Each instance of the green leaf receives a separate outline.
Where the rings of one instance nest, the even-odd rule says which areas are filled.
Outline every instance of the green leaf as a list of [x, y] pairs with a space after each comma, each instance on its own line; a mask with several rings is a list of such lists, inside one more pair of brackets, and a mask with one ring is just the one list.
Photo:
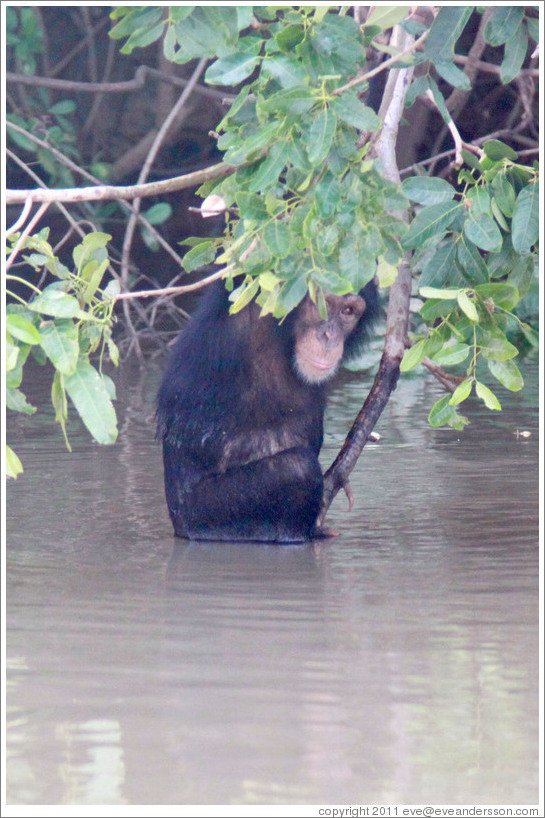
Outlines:
[[436, 427], [448, 425], [457, 430], [462, 430], [469, 422], [467, 418], [458, 414], [455, 406], [450, 404], [451, 396], [447, 394], [440, 398], [434, 405], [429, 413], [428, 420], [431, 426]]
[[524, 381], [520, 371], [515, 363], [511, 360], [488, 360], [488, 367], [492, 375], [505, 387], [511, 391], [518, 391], [522, 389], [524, 385]]
[[337, 120], [335, 116], [326, 106], [312, 121], [308, 136], [308, 143], [306, 147], [309, 160], [314, 165], [320, 164], [328, 154], [331, 147], [336, 126]]
[[411, 370], [421, 363], [423, 359], [427, 356], [427, 345], [428, 339], [426, 338], [418, 341], [406, 350], [400, 364], [400, 371], [405, 372]]
[[264, 290], [268, 292], [272, 291], [280, 284], [280, 280], [277, 276], [270, 272], [264, 272], [259, 277], [259, 283], [261, 290]]
[[514, 36], [524, 17], [524, 6], [496, 6], [484, 29], [484, 40], [491, 45], [496, 46], [502, 45], [510, 38]]
[[488, 268], [478, 249], [472, 242], [466, 241], [465, 237], [462, 235], [456, 246], [457, 254], [457, 259], [463, 271], [464, 275], [471, 284], [488, 282]]
[[447, 201], [425, 207], [418, 213], [409, 226], [409, 228], [402, 240], [403, 246], [407, 249], [415, 249], [422, 246], [426, 241], [433, 237], [438, 239], [442, 237], [454, 220], [461, 205], [456, 202]]
[[514, 207], [512, 223], [512, 241], [514, 249], [519, 253], [523, 254], [530, 252], [532, 247], [537, 243], [539, 236], [539, 192], [538, 183], [534, 182], [523, 188], [518, 195]]
[[275, 219], [265, 226], [263, 236], [266, 244], [274, 257], [283, 258], [289, 255], [291, 248], [291, 232], [289, 226], [285, 220]]
[[434, 362], [442, 366], [449, 366], [458, 364], [466, 360], [471, 348], [468, 344], [460, 343], [455, 343], [445, 346], [435, 354], [432, 357]]
[[[145, 7], [133, 7], [128, 9], [121, 7], [110, 14], [111, 19], [121, 19], [109, 33], [110, 38], [115, 39], [121, 39], [129, 36], [140, 29], [152, 27], [162, 17], [163, 9], [158, 7], [153, 8]], [[116, 15], [116, 11], [123, 13]]]
[[125, 44], [120, 48], [120, 53], [125, 54], [131, 54], [134, 48], [144, 48], [157, 41], [162, 36], [164, 28], [164, 22], [162, 21], [151, 27], [147, 26], [138, 29], [132, 33]]
[[502, 171], [495, 176], [492, 182], [492, 187], [494, 191], [494, 198], [502, 212], [506, 217], [512, 217], [516, 198], [516, 193], [514, 188], [509, 181], [504, 171]]
[[499, 161], [503, 159], [508, 159], [512, 161], [516, 161], [519, 155], [509, 146], [497, 139], [489, 139], [483, 143], [482, 147], [486, 156], [495, 161]]
[[306, 282], [304, 277], [299, 275], [286, 282], [281, 289], [275, 306], [274, 315], [276, 318], [280, 318], [287, 314], [299, 304], [306, 295], [308, 291]]
[[464, 232], [468, 239], [481, 249], [492, 252], [498, 252], [501, 248], [503, 240], [501, 232], [494, 219], [486, 213], [477, 214], [473, 217], [470, 210], [470, 214], [464, 224]]
[[454, 87], [467, 91], [471, 90], [471, 83], [469, 77], [459, 68], [455, 64], [452, 60], [443, 61], [436, 60], [434, 64], [437, 71], [444, 80]]
[[[311, 27], [310, 32], [310, 44], [312, 52], [309, 61], [314, 71], [320, 74], [352, 74], [356, 72], [358, 66], [364, 62], [365, 56], [359, 35], [359, 27], [353, 18], [347, 15], [331, 14], [326, 13], [320, 23]], [[300, 56], [304, 55], [303, 42], [298, 49]]]
[[96, 441], [101, 444], [113, 444], [117, 437], [117, 425], [115, 412], [103, 379], [94, 367], [84, 358], [80, 358], [74, 372], [64, 378], [65, 388], [85, 425]]
[[525, 25], [519, 25], [511, 36], [505, 41], [504, 50], [504, 58], [500, 67], [500, 78], [503, 84], [507, 84], [517, 77], [522, 67], [528, 48], [528, 34]]
[[162, 224], [170, 218], [173, 212], [172, 207], [168, 202], [160, 202], [154, 205], [153, 205], [146, 211], [142, 214], [150, 224]]
[[34, 325], [28, 320], [22, 316], [17, 314], [8, 314], [6, 317], [6, 329], [11, 335], [24, 343], [34, 345], [39, 344], [41, 339], [40, 334]]
[[[93, 260], [83, 267], [82, 277], [88, 281], [87, 286], [82, 294], [83, 303], [90, 304], [102, 280], [104, 274], [109, 265], [109, 259], [107, 258], [100, 264]], [[91, 266], [93, 267], [89, 274], [86, 274], [86, 269]]]
[[24, 394], [19, 389], [7, 386], [5, 392], [6, 407], [11, 410], [28, 414], [32, 414], [36, 412], [36, 408], [28, 402]]
[[73, 248], [73, 256], [74, 262], [79, 271], [87, 260], [95, 257], [97, 261], [102, 261], [106, 254], [99, 252], [104, 250], [107, 243], [111, 240], [112, 236], [103, 232], [97, 231], [85, 235], [80, 244]]
[[392, 27], [403, 20], [408, 15], [409, 11], [408, 7], [392, 6], [374, 6], [371, 11], [365, 23], [366, 28], [371, 25], [379, 27], [380, 30], [385, 30]]
[[293, 24], [285, 26], [275, 33], [274, 38], [280, 50], [285, 53], [289, 53], [304, 39], [305, 33], [303, 25], [297, 24]]
[[286, 56], [274, 54], [274, 57], [268, 57], [263, 60], [261, 72], [264, 77], [270, 76], [277, 80], [283, 88], [292, 88], [296, 86], [303, 86], [308, 83], [308, 76], [303, 64]]
[[237, 193], [236, 201], [240, 211], [241, 218], [248, 219], [254, 221], [260, 221], [268, 218], [268, 214], [265, 202], [263, 197], [257, 194], [242, 190]]
[[499, 207], [495, 198], [493, 198], [491, 202], [492, 214], [498, 224], [505, 232], [509, 232], [509, 226], [500, 208]]
[[330, 224], [325, 226], [323, 230], [319, 232], [316, 238], [316, 245], [320, 253], [327, 257], [331, 255], [337, 248], [339, 240], [339, 230], [335, 224]]
[[66, 115], [74, 112], [76, 108], [76, 103], [72, 100], [62, 100], [52, 105], [49, 109], [49, 113], [52, 113], [56, 115]]
[[230, 313], [233, 314], [237, 313], [250, 303], [259, 290], [259, 278], [253, 278], [248, 284], [244, 284], [236, 291], [232, 295], [237, 294], [230, 308]]
[[449, 289], [445, 288], [443, 289], [431, 287], [419, 287], [419, 293], [423, 298], [447, 300], [457, 299], [460, 291], [459, 288], [453, 289]]
[[6, 339], [6, 348], [5, 352], [6, 372], [14, 370], [17, 365], [20, 352], [20, 347], [16, 344], [14, 344], [11, 336], [7, 332]]
[[478, 313], [474, 301], [470, 298], [465, 290], [459, 290], [457, 300], [460, 308], [465, 314], [472, 322], [478, 322]]
[[456, 405], [462, 402], [468, 398], [471, 393], [473, 382], [472, 378], [468, 378], [461, 382], [452, 394], [450, 398], [449, 403], [451, 406]]
[[365, 105], [358, 99], [357, 92], [350, 90], [336, 97], [330, 105], [330, 109], [339, 119], [356, 128], [363, 131], [376, 131], [381, 125], [381, 121], [377, 114], [369, 107]]
[[495, 394], [484, 384], [478, 381], [475, 381], [476, 393], [479, 398], [484, 402], [487, 408], [492, 410], [501, 411], [501, 405]]
[[470, 217], [476, 219], [483, 214], [491, 215], [491, 201], [489, 193], [484, 188], [478, 187], [474, 187], [468, 191], [466, 201], [469, 205], [469, 211]]
[[68, 438], [66, 428], [66, 421], [68, 414], [68, 406], [66, 392], [64, 385], [64, 379], [62, 373], [57, 370], [54, 375], [51, 388], [51, 399], [53, 407], [55, 410], [55, 421], [60, 424], [68, 451], [72, 451]]
[[60, 319], [56, 321], [44, 322], [41, 327], [41, 345], [46, 354], [53, 364], [61, 373], [70, 374], [75, 370], [78, 361], [79, 351], [79, 343], [78, 328], [71, 319]]
[[420, 278], [420, 288], [430, 286], [439, 288], [446, 283], [456, 283], [456, 277], [458, 273], [458, 269], [456, 261], [456, 243], [452, 241], [447, 240], [439, 246], [436, 252], [428, 257], [423, 266]]
[[500, 282], [490, 282], [492, 283], [480, 284], [475, 287], [476, 293], [483, 299], [492, 299], [495, 305], [503, 309], [510, 310], [514, 308], [520, 300], [520, 295], [517, 288], [511, 284]]
[[411, 200], [423, 205], [434, 205], [442, 202], [446, 202], [450, 201], [454, 198], [455, 192], [454, 188], [445, 180], [438, 177], [430, 177], [414, 176], [403, 181], [401, 186], [404, 194]]
[[318, 182], [314, 188], [314, 194], [316, 198], [316, 208], [319, 215], [324, 219], [330, 218], [335, 212], [341, 197], [341, 185], [339, 179], [329, 172]]
[[5, 468], [6, 466], [6, 476], [15, 480], [19, 474], [23, 472], [23, 468], [20, 460], [16, 453], [12, 450], [10, 446], [6, 445]]
[[257, 154], [269, 145], [278, 135], [281, 129], [282, 125], [281, 121], [274, 120], [242, 140], [235, 143], [225, 154], [224, 161], [229, 164], [237, 166], [244, 163], [250, 158], [256, 158], [254, 154]]
[[77, 299], [70, 295], [58, 289], [51, 289], [52, 285], [49, 285], [28, 304], [29, 309], [41, 313], [61, 318], [72, 318], [78, 316], [81, 312]]
[[376, 274], [379, 283], [379, 287], [386, 288], [392, 285], [397, 278], [398, 270], [397, 265], [390, 263], [384, 257], [379, 257], [376, 270]]
[[250, 75], [254, 70], [259, 61], [259, 53], [261, 46], [261, 40], [257, 38], [245, 38], [250, 41], [245, 44], [245, 48], [235, 53], [217, 60], [208, 68], [205, 74], [205, 78], [206, 82], [213, 85], [236, 86]]
[[215, 244], [215, 240], [208, 240], [200, 243], [193, 247], [184, 255], [182, 263], [187, 273], [213, 262], [215, 258], [217, 249]]
[[374, 239], [371, 233], [360, 228], [349, 233], [342, 243], [339, 255], [339, 273], [352, 283], [355, 291], [359, 291], [374, 275], [376, 267], [376, 257], [381, 248], [374, 246]]
[[259, 101], [258, 111], [266, 113], [277, 113], [280, 111], [288, 112], [297, 115], [302, 114], [311, 109], [316, 103], [316, 97], [314, 96], [311, 88], [307, 86], [298, 86], [284, 89], [283, 89]]
[[472, 12], [472, 7], [442, 6], [439, 11], [430, 29], [425, 45], [425, 52], [434, 63], [452, 61], [454, 47], [462, 32]]
[[248, 184], [248, 188], [250, 192], [264, 191], [270, 189], [277, 181], [288, 160], [288, 146], [282, 141], [280, 141], [272, 146], [267, 156], [256, 168]]
[[482, 357], [489, 361], [505, 361], [513, 358], [518, 355], [518, 349], [514, 345], [510, 343], [502, 332], [498, 330], [495, 332], [483, 331], [479, 344]]

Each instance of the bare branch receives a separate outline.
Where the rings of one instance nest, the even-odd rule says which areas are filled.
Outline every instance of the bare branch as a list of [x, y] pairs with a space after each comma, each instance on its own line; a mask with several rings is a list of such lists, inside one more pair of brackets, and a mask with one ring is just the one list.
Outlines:
[[[18, 74], [11, 72], [6, 72], [5, 76], [8, 83], [45, 87], [55, 90], [90, 93], [119, 93], [123, 94], [130, 91], [143, 89], [148, 76], [176, 86], [186, 87], [190, 80], [175, 76], [166, 75], [155, 69], [145, 66], [139, 66], [136, 70], [134, 78], [126, 81], [112, 82], [86, 82]], [[224, 92], [219, 91], [202, 86], [196, 86], [195, 91], [204, 96], [224, 102], [226, 96]]]
[[49, 202], [74, 202], [108, 200], [125, 200], [159, 195], [193, 187], [200, 185], [207, 181], [230, 175], [238, 170], [242, 165], [235, 167], [222, 162], [197, 171], [165, 180], [148, 183], [125, 186], [101, 185], [90, 187], [61, 189], [5, 190], [5, 200], [7, 204], [23, 204], [29, 197], [34, 203]]
[[254, 239], [249, 246], [240, 256], [238, 260], [217, 271], [206, 278], [188, 285], [173, 286], [160, 289], [155, 289], [120, 293], [113, 297], [113, 301], [141, 298], [181, 294], [201, 289], [216, 280], [226, 277], [253, 252], [257, 244], [257, 239]]
[[[149, 175], [151, 168], [163, 141], [174, 121], [178, 120], [182, 117], [186, 103], [190, 96], [207, 63], [207, 59], [201, 59], [194, 71], [190, 81], [187, 85], [161, 127], [155, 138], [138, 178], [138, 184], [143, 184]], [[122, 254], [121, 279], [125, 286], [128, 279], [128, 265], [131, 245], [141, 201], [138, 197], [133, 203], [134, 211], [131, 215], [126, 228]]]

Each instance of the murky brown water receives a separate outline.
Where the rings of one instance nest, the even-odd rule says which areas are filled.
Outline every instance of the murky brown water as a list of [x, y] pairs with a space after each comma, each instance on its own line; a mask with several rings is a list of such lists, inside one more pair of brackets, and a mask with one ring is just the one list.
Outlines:
[[[528, 365], [526, 393], [501, 395], [505, 412], [492, 416], [473, 405], [471, 426], [463, 433], [430, 429], [425, 418], [438, 387], [430, 380], [404, 380], [377, 427], [383, 440], [367, 447], [351, 480], [357, 507], [348, 516], [345, 497], [338, 497], [327, 521], [342, 531], [339, 539], [303, 546], [192, 544], [173, 539], [164, 501], [160, 453], [150, 421], [157, 372], [139, 375], [125, 368], [119, 390], [120, 438], [116, 447], [97, 447], [74, 422], [70, 433], [74, 451], [69, 455], [49, 418], [11, 421], [10, 441], [24, 462], [26, 474], [8, 486], [7, 661], [8, 668], [7, 755], [8, 803], [18, 805], [348, 804], [535, 804], [538, 797], [538, 466], [537, 365]], [[345, 375], [329, 405], [324, 464], [331, 462], [362, 399], [358, 377]], [[531, 438], [516, 436], [516, 430], [531, 430]]]

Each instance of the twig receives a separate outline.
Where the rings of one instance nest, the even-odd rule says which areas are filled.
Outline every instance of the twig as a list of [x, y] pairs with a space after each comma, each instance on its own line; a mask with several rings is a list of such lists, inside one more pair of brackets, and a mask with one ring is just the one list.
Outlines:
[[187, 285], [172, 286], [159, 289], [155, 289], [120, 293], [112, 297], [114, 301], [141, 298], [171, 295], [175, 295], [193, 291], [200, 289], [216, 280], [226, 277], [251, 254], [257, 245], [257, 239], [253, 239], [248, 248], [240, 255], [239, 259], [207, 277], [191, 284]]
[[6, 271], [12, 266], [25, 240], [32, 230], [37, 222], [38, 222], [49, 207], [49, 203], [43, 203], [38, 210], [27, 226], [22, 232], [15, 245], [8, 259], [7, 259], [5, 267]]
[[[482, 72], [491, 73], [499, 76], [501, 71], [501, 66], [490, 63], [481, 60], [477, 60], [473, 63], [475, 67]], [[540, 71], [536, 68], [527, 68], [525, 69], [521, 69], [517, 77], [524, 76], [539, 79]], [[467, 65], [470, 59], [469, 56], [454, 54], [454, 62], [464, 66]]]
[[464, 378], [447, 373], [438, 365], [426, 357], [423, 359], [422, 363], [441, 383], [447, 391], [453, 393], [458, 385], [464, 380]]
[[6, 237], [17, 231], [25, 222], [32, 208], [32, 201], [29, 199], [27, 199], [23, 207], [21, 214], [15, 223], [11, 227], [6, 229]]
[[333, 91], [333, 94], [338, 95], [358, 84], [365, 82], [393, 65], [412, 53], [424, 42], [428, 35], [429, 28], [415, 41], [410, 45], [399, 53], [381, 63], [373, 69], [361, 75], [354, 78], [343, 86]]
[[[463, 162], [462, 151], [463, 143], [461, 137], [457, 128], [451, 117], [450, 117], [446, 124], [452, 136], [455, 147], [455, 159], [453, 164], [457, 167], [461, 166]], [[428, 89], [426, 92], [426, 96], [438, 107], [432, 90]]]
[[[179, 99], [165, 120], [156, 137], [139, 176], [138, 183], [142, 184], [148, 176], [154, 161], [165, 137], [173, 122], [179, 119], [188, 99], [191, 94], [208, 61], [203, 58], [199, 62], [194, 71], [190, 81], [181, 94]], [[125, 233], [122, 252], [121, 271], [121, 286], [128, 290], [129, 266], [130, 250], [141, 202], [141, 198], [136, 198], [133, 203], [134, 210], [129, 219]], [[126, 301], [123, 306], [126, 320], [130, 323], [129, 305]], [[138, 350], [140, 345], [136, 341]]]

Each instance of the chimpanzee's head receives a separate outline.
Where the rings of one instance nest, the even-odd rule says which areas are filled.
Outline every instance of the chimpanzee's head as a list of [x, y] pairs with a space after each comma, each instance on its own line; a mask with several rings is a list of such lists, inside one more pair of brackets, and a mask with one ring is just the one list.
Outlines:
[[294, 366], [299, 377], [308, 384], [319, 385], [327, 381], [336, 373], [343, 357], [345, 342], [358, 324], [366, 308], [366, 302], [363, 297], [357, 294], [337, 295], [328, 294], [325, 296], [327, 307], [328, 317], [325, 321], [320, 315], [317, 306], [308, 295], [297, 310], [297, 315], [293, 325], [294, 333]]

